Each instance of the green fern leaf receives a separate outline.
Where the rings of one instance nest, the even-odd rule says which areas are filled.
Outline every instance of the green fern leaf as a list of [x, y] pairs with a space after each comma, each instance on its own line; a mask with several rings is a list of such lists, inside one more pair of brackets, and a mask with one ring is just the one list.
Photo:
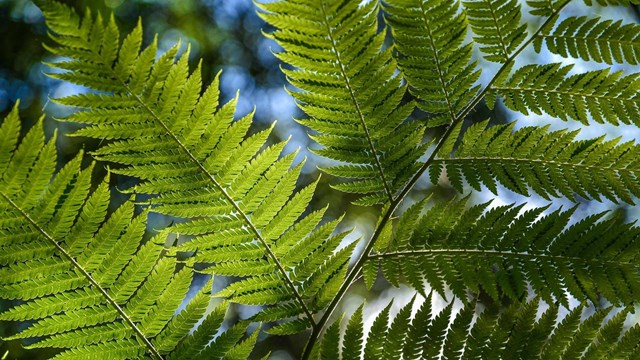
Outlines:
[[475, 63], [470, 63], [473, 46], [465, 41], [467, 30], [467, 21], [464, 12], [459, 12], [459, 3], [453, 2], [410, 0], [389, 1], [384, 10], [390, 15], [386, 18], [392, 29], [395, 46], [399, 53], [398, 64], [410, 86], [410, 91], [421, 100], [418, 104], [421, 109], [435, 117], [428, 122], [430, 126], [455, 121], [457, 114], [477, 93], [478, 87], [474, 86], [480, 75]]
[[[107, 218], [107, 209], [110, 199], [107, 181], [103, 181], [94, 192], [90, 192], [92, 167], [81, 170], [81, 154], [65, 166], [57, 175], [53, 176], [56, 165], [55, 138], [45, 143], [43, 127], [40, 122], [27, 133], [20, 145], [13, 141], [13, 147], [2, 146], [0, 176], [0, 209], [4, 219], [11, 219], [0, 231], [0, 252], [3, 266], [0, 270], [0, 297], [24, 302], [0, 313], [0, 320], [29, 320], [32, 325], [5, 340], [40, 338], [28, 348], [64, 348], [54, 359], [122, 359], [149, 356], [158, 360], [171, 352], [178, 343], [190, 339], [189, 333], [206, 309], [209, 301], [210, 284], [174, 317], [191, 284], [192, 272], [186, 268], [176, 273], [176, 260], [160, 257], [167, 232], [162, 232], [147, 242], [142, 242], [146, 226], [146, 212], [134, 217], [134, 204], [128, 201]], [[21, 126], [16, 107], [0, 126], [0, 133], [17, 135]]]
[[539, 52], [543, 40], [550, 52], [566, 57], [580, 58], [586, 61], [591, 60], [601, 63], [611, 64], [616, 63], [627, 63], [636, 66], [640, 60], [640, 26], [636, 24], [624, 24], [620, 21], [605, 20], [583, 16], [581, 17], [570, 17], [564, 20], [552, 31], [543, 32], [536, 40], [536, 48]]
[[343, 354], [343, 358], [361, 359], [363, 352], [362, 344], [363, 342], [363, 334], [364, 330], [363, 325], [363, 316], [362, 312], [363, 306], [361, 305], [356, 311], [349, 321], [348, 325], [344, 334], [342, 354]]
[[[502, 206], [486, 211], [488, 204], [477, 205], [464, 212], [465, 201], [434, 205], [421, 216], [409, 241], [405, 243], [392, 242], [387, 251], [370, 255], [371, 259], [379, 262], [383, 273], [394, 284], [401, 279], [408, 284], [434, 282], [436, 288], [445, 297], [442, 284], [446, 284], [457, 298], [465, 299], [468, 289], [477, 293], [481, 289], [496, 300], [503, 296], [519, 302], [526, 295], [528, 286], [545, 301], [568, 305], [567, 293], [581, 300], [597, 303], [602, 295], [614, 304], [630, 304], [637, 298], [640, 285], [636, 260], [639, 255], [639, 228], [625, 222], [618, 216], [604, 218], [604, 213], [585, 218], [573, 225], [568, 227], [573, 210], [564, 212], [558, 210], [544, 216], [545, 208], [537, 208], [520, 213], [523, 206]], [[409, 266], [412, 258], [419, 266]]]
[[[479, 191], [482, 184], [497, 194], [496, 183], [500, 183], [508, 189], [520, 194], [529, 195], [531, 190], [545, 198], [565, 196], [573, 200], [576, 194], [583, 198], [601, 200], [601, 196], [615, 202], [619, 200], [633, 204], [633, 197], [640, 197], [640, 188], [637, 184], [636, 175], [640, 169], [635, 167], [639, 147], [630, 142], [620, 144], [618, 139], [605, 141], [603, 137], [584, 140], [574, 140], [579, 131], [549, 131], [547, 127], [526, 127], [513, 132], [515, 122], [508, 125], [487, 127], [487, 121], [473, 125], [467, 130], [455, 152], [449, 157], [434, 160], [434, 165], [430, 170], [432, 179], [438, 179], [443, 170], [453, 186], [459, 191], [463, 191], [463, 178], [474, 188]], [[448, 140], [453, 144], [455, 139]]]
[[491, 89], [501, 96], [506, 107], [510, 109], [528, 115], [530, 111], [539, 115], [545, 113], [563, 120], [574, 119], [588, 125], [590, 118], [599, 123], [607, 122], [616, 125], [621, 124], [636, 124], [640, 123], [635, 115], [640, 107], [640, 73], [633, 74], [623, 77], [621, 72], [610, 73], [609, 69], [597, 70], [566, 77], [572, 68], [557, 63], [544, 65], [528, 65], [519, 69], [508, 79], [496, 82]]
[[474, 40], [480, 46], [480, 50], [486, 54], [485, 59], [495, 62], [504, 63], [508, 62], [511, 56], [520, 45], [524, 42], [527, 35], [526, 29], [526, 25], [521, 23], [521, 8], [519, 4], [516, 0], [471, 0], [462, 2], [465, 9], [472, 29], [475, 35]]
[[233, 347], [227, 352], [220, 352], [222, 359], [227, 360], [244, 360], [249, 358], [252, 351], [256, 343], [258, 336], [260, 332], [259, 329], [256, 329], [251, 336], [241, 342]]
[[383, 50], [385, 32], [377, 33], [378, 2], [374, 1], [362, 3], [346, 0], [310, 1], [259, 3], [261, 18], [279, 28], [268, 36], [278, 42], [285, 51], [275, 55], [286, 63], [295, 66], [295, 70], [283, 70], [290, 84], [301, 90], [290, 93], [310, 119], [299, 121], [318, 134], [311, 137], [324, 147], [313, 152], [343, 164], [322, 168], [329, 174], [352, 181], [333, 186], [340, 191], [364, 195], [355, 203], [362, 205], [376, 205], [394, 200], [396, 193], [417, 169], [418, 160], [425, 150], [421, 145], [425, 127], [418, 122], [404, 123], [415, 107], [412, 102], [401, 105], [406, 89], [401, 83], [401, 78], [395, 74], [396, 64], [389, 49]]
[[200, 326], [195, 330], [191, 336], [178, 344], [173, 352], [167, 356], [167, 360], [188, 359], [199, 359], [205, 348], [208, 348], [210, 343], [214, 338], [219, 329], [223, 323], [226, 311], [226, 304], [222, 303], [211, 311], [205, 318]]
[[[86, 108], [63, 120], [88, 124], [74, 135], [117, 140], [103, 146], [93, 154], [97, 159], [125, 165], [114, 172], [137, 178], [143, 182], [127, 191], [131, 193], [157, 195], [146, 203], [152, 211], [189, 220], [171, 227], [172, 232], [190, 237], [190, 241], [181, 244], [170, 252], [191, 255], [187, 263], [210, 265], [206, 272], [245, 278], [217, 294], [247, 305], [277, 305], [296, 303], [296, 313], [289, 313], [287, 317], [304, 316], [308, 327], [315, 325], [312, 314], [322, 309], [325, 297], [332, 297], [333, 283], [340, 283], [350, 254], [334, 252], [346, 234], [333, 235], [337, 222], [316, 230], [325, 211], [302, 217], [313, 196], [315, 183], [299, 191], [294, 191], [303, 164], [293, 166], [295, 153], [279, 158], [286, 141], [265, 148], [271, 128], [247, 137], [253, 113], [233, 122], [237, 98], [217, 109], [219, 75], [201, 96], [202, 81], [199, 68], [190, 73], [187, 53], [177, 57], [177, 46], [155, 60], [147, 55], [157, 53], [156, 41], [141, 51], [142, 28], [139, 24], [123, 41], [112, 61], [95, 61], [100, 57], [102, 38], [94, 33], [111, 33], [118, 37], [112, 20], [105, 26], [99, 17], [79, 17], [62, 5], [53, 4], [44, 8], [56, 46], [51, 46], [53, 53], [70, 55], [78, 65], [64, 73], [65, 80], [92, 87], [105, 93], [92, 97], [72, 96], [56, 100], [61, 103]], [[82, 81], [97, 74], [110, 74], [92, 82], [105, 82], [101, 88]], [[67, 69], [66, 62], [53, 62], [51, 66]], [[73, 48], [68, 47], [77, 37], [83, 40]], [[316, 279], [326, 282], [322, 285], [307, 279]], [[83, 54], [75, 54], [80, 48]]]

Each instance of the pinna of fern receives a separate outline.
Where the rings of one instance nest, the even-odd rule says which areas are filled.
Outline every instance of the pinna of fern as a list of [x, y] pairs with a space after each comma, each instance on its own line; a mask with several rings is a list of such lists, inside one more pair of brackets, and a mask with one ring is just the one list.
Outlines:
[[484, 58], [489, 61], [501, 63], [506, 63], [517, 50], [527, 37], [526, 25], [521, 22], [522, 13], [522, 8], [517, 0], [465, 0], [462, 3], [468, 16], [470, 26], [474, 34], [474, 42], [479, 45], [479, 49], [484, 53]]
[[590, 301], [597, 304], [602, 296], [615, 305], [634, 304], [640, 295], [640, 281], [638, 261], [640, 257], [640, 228], [625, 222], [618, 216], [606, 218], [605, 213], [589, 216], [569, 226], [574, 209], [566, 211], [557, 210], [545, 215], [546, 207], [522, 211], [523, 206], [506, 205], [488, 209], [488, 204], [477, 205], [465, 210], [466, 200], [434, 205], [423, 214], [425, 201], [414, 204], [402, 215], [395, 229], [376, 244], [376, 252], [370, 255], [364, 269], [365, 281], [371, 285], [380, 267], [385, 278], [393, 284], [406, 283], [425, 294], [425, 282], [442, 296], [446, 297], [448, 288], [458, 299], [465, 299], [469, 291], [476, 294], [482, 291], [497, 301], [504, 297], [517, 301], [525, 299], [530, 290], [548, 303], [559, 303], [569, 307], [569, 295], [581, 301]]
[[640, 24], [625, 24], [621, 21], [605, 20], [584, 16], [576, 17], [572, 16], [565, 19], [554, 28], [544, 28], [540, 35], [536, 38], [534, 43], [536, 51], [540, 52], [542, 44], [546, 44], [548, 50], [553, 53], [565, 57], [579, 58], [586, 61], [594, 61], [611, 65], [615, 63], [626, 63], [632, 65], [638, 65], [640, 56]]
[[388, 0], [383, 2], [386, 20], [392, 31], [398, 64], [410, 86], [409, 90], [418, 100], [418, 106], [432, 117], [429, 121], [429, 126], [454, 122], [459, 112], [477, 95], [478, 88], [475, 84], [480, 75], [476, 62], [470, 62], [474, 46], [464, 40], [468, 30], [466, 13], [460, 10], [460, 3], [455, 1]]
[[290, 92], [301, 108], [311, 118], [298, 121], [316, 132], [310, 136], [324, 148], [311, 151], [340, 163], [320, 170], [347, 181], [332, 186], [341, 191], [363, 195], [355, 203], [363, 205], [383, 204], [395, 200], [398, 192], [420, 166], [419, 158], [427, 148], [423, 143], [424, 125], [419, 121], [405, 122], [414, 109], [413, 101], [401, 104], [407, 88], [396, 73], [396, 63], [391, 54], [392, 48], [382, 49], [386, 31], [378, 33], [378, 2], [305, 0], [293, 2], [282, 1], [257, 4], [261, 18], [277, 27], [275, 31], [266, 35], [276, 41], [285, 51], [274, 55], [296, 68], [283, 70], [290, 84], [300, 90]]
[[394, 318], [390, 317], [391, 303], [377, 315], [366, 337], [364, 336], [363, 305], [352, 316], [343, 332], [340, 328], [340, 320], [333, 323], [313, 350], [310, 359], [376, 360], [381, 359], [407, 360], [422, 359], [600, 359], [630, 359], [639, 357], [640, 324], [625, 330], [624, 323], [632, 309], [625, 308], [617, 312], [611, 308], [599, 309], [583, 318], [587, 306], [582, 304], [569, 311], [564, 317], [559, 316], [559, 308], [556, 304], [544, 308], [543, 303], [537, 300], [513, 304], [500, 313], [493, 309], [486, 309], [477, 315], [478, 311], [473, 304], [467, 305], [456, 313], [452, 302], [439, 312], [432, 314], [432, 295], [429, 294], [412, 317], [415, 298], [401, 308]]
[[576, 195], [586, 199], [594, 199], [600, 201], [602, 197], [614, 202], [623, 201], [632, 205], [640, 193], [638, 178], [640, 171], [640, 147], [632, 142], [620, 143], [620, 138], [606, 141], [603, 137], [581, 140], [575, 140], [580, 131], [549, 131], [547, 127], [525, 127], [513, 132], [516, 122], [506, 125], [489, 126], [487, 121], [474, 124], [464, 133], [458, 145], [455, 137], [449, 138], [429, 169], [429, 173], [433, 183], [437, 183], [443, 173], [454, 188], [460, 192], [464, 191], [464, 181], [480, 192], [482, 184], [497, 195], [498, 183], [510, 190], [527, 196], [532, 191], [546, 199], [563, 196], [575, 200]]
[[85, 86], [102, 93], [72, 95], [54, 101], [83, 109], [62, 120], [88, 125], [71, 135], [114, 140], [92, 153], [96, 159], [124, 165], [113, 172], [141, 179], [140, 183], [125, 192], [154, 195], [147, 203], [151, 211], [185, 219], [168, 230], [190, 239], [169, 251], [189, 256], [189, 266], [208, 266], [205, 272], [244, 278], [217, 294], [235, 302], [248, 305], [275, 305], [253, 319], [261, 321], [292, 320], [269, 330], [275, 333], [297, 332], [315, 325], [313, 315], [324, 307], [342, 281], [353, 246], [336, 250], [347, 233], [333, 234], [339, 220], [321, 225], [325, 209], [303, 216], [313, 196], [315, 183], [295, 192], [302, 164], [294, 165], [295, 153], [280, 157], [286, 141], [265, 147], [271, 128], [247, 137], [253, 114], [233, 122], [237, 98], [218, 108], [218, 76], [201, 96], [202, 83], [200, 68], [189, 72], [188, 53], [178, 56], [178, 44], [155, 60], [157, 45], [155, 39], [147, 48], [142, 48], [142, 28], [140, 24], [120, 42], [120, 35], [113, 17], [105, 21], [88, 13], [82, 18], [66, 6], [47, 2], [43, 9], [55, 45], [48, 46], [52, 53], [68, 58], [49, 64], [67, 71], [49, 75]]
[[[32, 325], [5, 340], [37, 338], [28, 348], [48, 347], [63, 349], [54, 359], [122, 359], [146, 357], [157, 359], [191, 359], [204, 357], [244, 359], [252, 349], [255, 337], [239, 342], [244, 336], [247, 326], [239, 323], [211, 342], [223, 323], [226, 306], [205, 314], [210, 300], [210, 283], [191, 299], [183, 310], [176, 312], [183, 301], [192, 282], [193, 270], [178, 265], [175, 258], [162, 256], [167, 232], [161, 232], [146, 242], [142, 240], [146, 229], [146, 211], [134, 216], [134, 205], [130, 200], [106, 217], [111, 193], [106, 179], [91, 193], [91, 166], [81, 170], [82, 153], [68, 163], [54, 176], [56, 165], [55, 136], [46, 143], [41, 121], [28, 132], [21, 143], [17, 144], [21, 126], [16, 106], [0, 126], [0, 136], [5, 139], [0, 146], [0, 210], [2, 214], [0, 240], [0, 297], [21, 302], [0, 314], [1, 321], [28, 321]], [[192, 332], [195, 325], [204, 316], [204, 322]]]
[[505, 106], [510, 109], [527, 115], [531, 112], [541, 115], [545, 113], [566, 121], [570, 119], [579, 121], [587, 125], [591, 119], [599, 123], [610, 123], [617, 126], [619, 123], [640, 125], [636, 115], [640, 110], [640, 72], [624, 76], [622, 71], [612, 72], [608, 69], [596, 70], [567, 76], [573, 67], [556, 63], [541, 65], [527, 65], [518, 69], [510, 76], [500, 76], [493, 85], [486, 102], [492, 105], [498, 95], [502, 98]]

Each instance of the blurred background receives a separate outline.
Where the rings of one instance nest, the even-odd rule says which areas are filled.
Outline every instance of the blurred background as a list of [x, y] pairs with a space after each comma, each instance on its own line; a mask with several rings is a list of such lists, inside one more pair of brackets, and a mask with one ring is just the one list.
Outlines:
[[[82, 11], [87, 6], [104, 14], [114, 13], [122, 32], [128, 32], [141, 17], [147, 44], [157, 32], [161, 50], [166, 50], [179, 41], [185, 46], [190, 43], [192, 65], [203, 59], [203, 78], [210, 81], [221, 70], [222, 102], [230, 101], [239, 90], [238, 117], [256, 110], [253, 132], [267, 128], [274, 120], [278, 120], [272, 142], [290, 139], [285, 153], [300, 149], [298, 161], [306, 160], [300, 185], [308, 184], [319, 176], [316, 167], [324, 161], [306, 150], [313, 146], [303, 128], [293, 120], [303, 116], [285, 89], [285, 79], [272, 52], [279, 51], [278, 45], [261, 35], [261, 31], [271, 30], [257, 17], [252, 0], [78, 0], [65, 2]], [[74, 125], [58, 123], [52, 118], [65, 116], [70, 110], [52, 103], [47, 99], [84, 91], [79, 87], [48, 78], [43, 74], [49, 70], [41, 63], [51, 56], [44, 51], [42, 43], [47, 41], [46, 30], [41, 12], [30, 0], [0, 0], [0, 117], [4, 117], [19, 98], [24, 131], [41, 117], [45, 115], [45, 127], [49, 137], [57, 127], [61, 135], [74, 130]], [[347, 210], [344, 228], [356, 227], [352, 240], [372, 233], [378, 210], [349, 206], [350, 199], [327, 186], [331, 178], [323, 176], [311, 208], [315, 209], [330, 205], [328, 216], [335, 218]], [[353, 312], [366, 298], [368, 318], [372, 317], [395, 296], [395, 310], [405, 304], [414, 293], [408, 288], [393, 288], [380, 279], [372, 291], [367, 292], [360, 282], [353, 286], [338, 312]], [[490, 118], [496, 123], [519, 120], [519, 126], [550, 123], [553, 129], [581, 127], [576, 123], [567, 123], [544, 116], [524, 117], [497, 106], [491, 112], [483, 104], [471, 117], [470, 122]], [[562, 12], [562, 17], [573, 15], [595, 15], [631, 22], [640, 22], [639, 7], [588, 7], [576, 0]], [[263, 355], [270, 351], [277, 359], [294, 359], [306, 341], [303, 336], [262, 338], [255, 353]], [[548, 201], [540, 198], [526, 198], [500, 188], [499, 198], [489, 192], [475, 193], [472, 202], [483, 202], [495, 198], [493, 205], [528, 202], [530, 206], [548, 205]], [[596, 125], [582, 132], [580, 138], [594, 137], [606, 133], [609, 138], [621, 136], [625, 140], [638, 141], [640, 132], [635, 126], [618, 126]], [[538, 54], [529, 49], [518, 58], [518, 64], [555, 61], [575, 64], [574, 73], [603, 67], [595, 64], [563, 59], [544, 51]], [[93, 150], [98, 144], [81, 139], [59, 136], [57, 142], [60, 166], [77, 154], [80, 149]], [[22, 349], [18, 341], [6, 342], [0, 340], [0, 360], [8, 350], [7, 359], [42, 359], [50, 357], [54, 352]], [[444, 182], [434, 186], [424, 179], [410, 195], [407, 205], [431, 192], [435, 201], [455, 197], [456, 193]], [[576, 217], [618, 207], [611, 203], [582, 201]], [[484, 62], [476, 52], [483, 71], [481, 82], [486, 84], [497, 69], [496, 64]], [[152, 214], [149, 220], [149, 230], [165, 227], [172, 220]], [[232, 308], [229, 313], [229, 322], [248, 316], [256, 309]], [[0, 338], [17, 332], [17, 324], [2, 322], [0, 326]], [[521, 1], [525, 10], [524, 18], [533, 32], [543, 19], [529, 16], [525, 2]], [[131, 180], [113, 176], [112, 185], [121, 189], [132, 185]], [[629, 220], [636, 220], [640, 215], [635, 207], [621, 207]], [[549, 211], [571, 204], [564, 200], [556, 200]], [[640, 71], [639, 67], [614, 66], [629, 73]], [[106, 175], [101, 163], [96, 170], [96, 179]], [[0, 311], [15, 304], [0, 300]], [[194, 292], [205, 282], [203, 277], [194, 283]], [[115, 204], [125, 198], [114, 190]], [[227, 279], [216, 280], [215, 287], [223, 287]], [[415, 118], [425, 116], [416, 112]]]

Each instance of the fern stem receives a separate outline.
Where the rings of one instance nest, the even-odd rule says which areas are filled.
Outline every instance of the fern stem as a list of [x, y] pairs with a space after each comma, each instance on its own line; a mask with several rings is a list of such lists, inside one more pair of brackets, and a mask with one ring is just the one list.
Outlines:
[[499, 161], [509, 163], [521, 164], [522, 163], [526, 164], [530, 163], [543, 164], [547, 164], [584, 169], [588, 171], [595, 170], [603, 171], [604, 170], [610, 170], [622, 172], [626, 171], [628, 172], [635, 171], [625, 167], [605, 166], [601, 166], [598, 164], [589, 164], [583, 163], [579, 164], [563, 161], [540, 159], [533, 159], [509, 157], [501, 157], [497, 156], [493, 157], [471, 156], [469, 157], [446, 158], [442, 159], [434, 159], [431, 163], [473, 163], [479, 161]]
[[355, 92], [352, 86], [341, 58], [340, 52], [337, 48], [337, 43], [327, 17], [324, 0], [321, 0], [320, 3], [324, 24], [326, 28], [329, 39], [332, 44], [332, 52], [336, 55], [336, 60], [339, 65], [341, 75], [349, 92], [350, 97], [357, 111], [358, 117], [366, 137], [370, 149], [375, 160], [375, 163], [382, 180], [385, 192], [390, 202], [394, 201], [393, 194], [387, 182], [385, 174], [380, 161], [379, 156], [374, 144], [359, 102], [355, 96]]
[[6, 195], [0, 191], [0, 195], [14, 208], [39, 232], [51, 243], [57, 248], [57, 249], [89, 282], [93, 286], [100, 292], [108, 303], [117, 310], [120, 316], [132, 329], [141, 342], [142, 341], [153, 359], [162, 360], [163, 358], [159, 352], [138, 326], [133, 321], [124, 310], [92, 276], [71, 255], [44, 229], [25, 211]]
[[492, 78], [486, 87], [464, 108], [460, 112], [447, 129], [428, 158], [416, 173], [409, 181], [400, 193], [390, 204], [383, 216], [372, 236], [366, 244], [364, 249], [345, 278], [345, 280], [328, 306], [325, 312], [318, 322], [316, 327], [312, 331], [311, 335], [302, 355], [303, 360], [308, 360], [312, 350], [322, 331], [336, 307], [358, 275], [365, 262], [369, 259], [370, 254], [377, 240], [386, 224], [399, 205], [417, 182], [422, 175], [433, 163], [439, 151], [444, 145], [446, 141], [452, 134], [458, 123], [464, 120], [469, 113], [482, 101], [488, 92], [503, 72], [507, 70], [515, 59], [551, 22], [555, 21], [556, 15], [572, 0], [564, 0], [553, 12], [546, 20], [506, 61]]

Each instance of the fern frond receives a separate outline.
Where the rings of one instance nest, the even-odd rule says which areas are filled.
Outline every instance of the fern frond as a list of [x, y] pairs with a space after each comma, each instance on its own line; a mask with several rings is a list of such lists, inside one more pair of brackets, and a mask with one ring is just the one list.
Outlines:
[[[178, 344], [191, 338], [190, 332], [204, 313], [209, 302], [210, 283], [177, 315], [173, 316], [184, 299], [191, 282], [193, 272], [185, 267], [176, 273], [176, 260], [161, 256], [166, 233], [160, 233], [147, 242], [142, 242], [146, 226], [146, 212], [134, 217], [134, 203], [128, 202], [119, 208], [107, 219], [107, 209], [110, 199], [108, 184], [105, 180], [91, 194], [91, 167], [81, 170], [81, 154], [65, 166], [57, 175], [53, 176], [56, 165], [55, 137], [46, 144], [41, 120], [25, 137], [19, 145], [12, 140], [3, 143], [0, 155], [0, 208], [4, 222], [0, 234], [0, 297], [24, 302], [0, 313], [0, 321], [31, 321], [30, 326], [5, 340], [39, 337], [29, 348], [49, 347], [63, 349], [54, 359], [124, 359], [148, 356], [157, 359], [172, 353]], [[16, 106], [0, 127], [0, 135], [12, 135], [6, 139], [17, 139], [21, 127]]]
[[474, 85], [480, 75], [480, 70], [476, 69], [476, 63], [470, 63], [473, 47], [470, 43], [464, 43], [467, 32], [467, 20], [464, 12], [460, 12], [459, 2], [408, 0], [389, 0], [383, 10], [389, 14], [386, 18], [392, 30], [395, 48], [399, 51], [398, 64], [410, 86], [410, 91], [419, 99], [418, 106], [427, 113], [433, 114], [436, 118], [429, 121], [430, 126], [453, 122], [458, 112], [477, 94], [478, 87]]
[[581, 300], [597, 303], [602, 295], [614, 304], [629, 304], [634, 302], [640, 294], [640, 279], [637, 261], [640, 254], [640, 228], [624, 222], [620, 215], [605, 219], [605, 213], [589, 216], [569, 227], [569, 221], [575, 209], [563, 212], [558, 210], [544, 216], [545, 208], [535, 208], [521, 213], [523, 206], [506, 205], [487, 210], [488, 204], [477, 205], [465, 211], [466, 200], [433, 206], [422, 216], [422, 202], [413, 206], [402, 216], [411, 219], [395, 231], [387, 249], [371, 256], [370, 260], [379, 265], [386, 279], [396, 285], [401, 281], [409, 284], [424, 293], [424, 280], [444, 297], [446, 286], [459, 298], [465, 298], [468, 289], [477, 293], [481, 289], [497, 300], [503, 296], [518, 301], [526, 295], [528, 286], [545, 301], [568, 305], [567, 293]]
[[[614, 202], [620, 200], [633, 204], [633, 197], [640, 197], [640, 189], [636, 179], [640, 172], [640, 165], [637, 160], [640, 155], [640, 148], [632, 142], [619, 143], [620, 138], [605, 142], [604, 137], [575, 141], [579, 131], [548, 131], [549, 126], [539, 127], [526, 127], [513, 132], [514, 123], [490, 127], [486, 121], [471, 126], [465, 133], [460, 144], [452, 155], [434, 159], [429, 175], [434, 183], [438, 181], [443, 169], [452, 186], [462, 193], [464, 179], [475, 189], [479, 191], [482, 184], [497, 195], [497, 182], [518, 194], [529, 195], [530, 189], [545, 198], [564, 196], [573, 200], [576, 193], [583, 198], [600, 200], [604, 197]], [[456, 140], [452, 137], [445, 146], [452, 149]]]
[[509, 78], [503, 78], [496, 82], [492, 88], [493, 94], [486, 99], [489, 104], [494, 102], [496, 94], [501, 96], [506, 107], [510, 109], [528, 115], [530, 111], [540, 116], [543, 112], [566, 121], [572, 119], [588, 124], [590, 117], [598, 123], [625, 124], [640, 124], [636, 115], [640, 109], [640, 72], [622, 77], [622, 72], [611, 72], [607, 69], [598, 70], [567, 76], [572, 67], [556, 63], [544, 65], [528, 65], [519, 69]]
[[506, 63], [509, 58], [524, 41], [527, 35], [526, 28], [526, 24], [521, 23], [521, 7], [517, 0], [469, 0], [462, 2], [468, 16], [469, 23], [475, 35], [473, 40], [480, 45], [480, 49], [485, 55], [485, 59], [493, 62]]
[[[233, 122], [237, 98], [217, 109], [219, 76], [200, 96], [202, 85], [200, 69], [190, 73], [187, 53], [177, 57], [177, 46], [155, 60], [157, 42], [141, 51], [142, 28], [139, 24], [119, 45], [117, 27], [112, 19], [106, 24], [98, 17], [85, 16], [81, 21], [77, 15], [63, 6], [54, 4], [44, 9], [56, 46], [50, 47], [54, 53], [71, 57], [77, 66], [62, 74], [66, 80], [87, 85], [104, 92], [98, 96], [76, 95], [56, 100], [62, 104], [87, 107], [64, 120], [88, 124], [74, 134], [98, 138], [117, 139], [94, 152], [95, 158], [125, 165], [114, 172], [141, 179], [141, 183], [128, 191], [139, 194], [158, 195], [147, 202], [153, 211], [190, 220], [173, 226], [170, 231], [192, 238], [172, 251], [193, 255], [188, 262], [211, 265], [207, 272], [245, 278], [218, 294], [240, 303], [270, 305], [294, 303], [296, 311], [285, 317], [306, 316], [306, 327], [314, 324], [312, 313], [321, 309], [332, 283], [339, 282], [348, 262], [348, 253], [334, 251], [344, 235], [332, 235], [337, 223], [316, 230], [324, 212], [302, 217], [313, 196], [315, 183], [295, 193], [302, 164], [293, 167], [295, 153], [279, 158], [286, 141], [265, 147], [272, 128], [247, 137], [253, 113]], [[54, 67], [68, 68], [65, 61], [52, 63]], [[107, 51], [112, 57], [103, 56], [105, 46], [116, 47]], [[107, 33], [116, 40], [105, 43]], [[298, 221], [305, 226], [293, 226]]]
[[622, 327], [630, 309], [619, 311], [609, 320], [604, 319], [613, 312], [610, 308], [596, 311], [580, 323], [586, 306], [582, 305], [573, 309], [557, 324], [559, 306], [553, 305], [543, 311], [541, 317], [536, 320], [536, 314], [544, 305], [536, 300], [523, 304], [513, 304], [501, 313], [489, 308], [476, 316], [475, 306], [468, 305], [455, 314], [450, 304], [438, 313], [432, 315], [432, 297], [428, 296], [411, 318], [414, 300], [403, 306], [389, 325], [389, 306], [376, 317], [366, 339], [362, 336], [363, 320], [362, 306], [352, 316], [344, 333], [340, 335], [340, 320], [330, 326], [315, 350], [312, 359], [336, 359], [353, 360], [402, 359], [406, 360], [439, 358], [452, 359], [552, 359], [634, 358], [638, 350], [628, 344], [640, 340], [639, 325], [635, 325], [626, 332]]
[[260, 15], [267, 22], [277, 27], [276, 31], [267, 35], [279, 43], [286, 51], [275, 54], [281, 60], [293, 66], [295, 70], [283, 70], [290, 84], [301, 90], [290, 92], [301, 108], [311, 119], [299, 121], [318, 134], [311, 137], [324, 147], [313, 152], [344, 164], [321, 169], [330, 175], [353, 180], [333, 186], [339, 190], [363, 195], [356, 203], [363, 205], [381, 204], [393, 200], [396, 193], [417, 169], [418, 160], [425, 150], [421, 145], [425, 127], [418, 122], [404, 123], [415, 107], [413, 103], [400, 104], [407, 89], [396, 74], [396, 64], [392, 56], [392, 49], [383, 49], [385, 31], [377, 33], [378, 1], [362, 2], [346, 0], [281, 1], [269, 3], [259, 3]]
[[586, 61], [590, 60], [611, 65], [615, 63], [627, 63], [636, 66], [640, 60], [640, 24], [625, 24], [621, 21], [605, 20], [583, 16], [581, 17], [568, 17], [559, 24], [551, 31], [544, 31], [536, 39], [534, 43], [537, 51], [541, 49], [542, 41], [546, 44], [550, 52], [566, 57], [580, 58]]

